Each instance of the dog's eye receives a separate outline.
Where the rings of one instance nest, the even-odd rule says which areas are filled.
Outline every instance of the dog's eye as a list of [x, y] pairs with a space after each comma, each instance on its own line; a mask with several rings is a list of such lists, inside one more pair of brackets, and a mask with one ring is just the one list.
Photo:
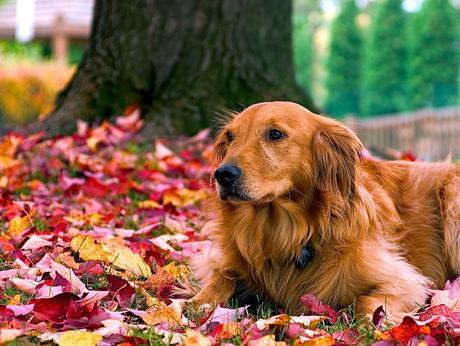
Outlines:
[[268, 139], [274, 141], [280, 140], [286, 137], [286, 134], [285, 134], [279, 130], [275, 129], [271, 129], [268, 133]]
[[234, 139], [234, 134], [232, 132], [228, 131], [226, 133], [226, 139], [228, 143], [231, 143]]

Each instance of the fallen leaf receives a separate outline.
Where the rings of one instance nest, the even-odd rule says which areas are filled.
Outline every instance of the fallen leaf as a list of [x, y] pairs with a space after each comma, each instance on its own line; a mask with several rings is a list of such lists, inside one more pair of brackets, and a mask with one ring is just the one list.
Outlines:
[[414, 319], [410, 317], [404, 317], [402, 323], [398, 326], [393, 327], [390, 332], [393, 337], [403, 345], [407, 345], [410, 339], [420, 333], [420, 326], [416, 323]]
[[137, 277], [142, 276], [147, 277], [151, 275], [151, 270], [139, 254], [136, 254], [126, 247], [114, 246], [103, 244], [98, 244], [92, 236], [86, 235], [78, 235], [71, 240], [71, 247], [73, 251], [79, 254], [80, 258], [86, 261], [97, 260], [107, 262], [115, 268], [125, 270], [128, 276]]
[[102, 336], [98, 334], [84, 331], [72, 330], [74, 331], [67, 331], [62, 334], [59, 338], [59, 346], [97, 346], [100, 340], [102, 340]]
[[183, 345], [186, 346], [211, 346], [211, 341], [205, 336], [199, 332], [191, 329], [187, 329], [185, 335], [183, 339]]
[[32, 226], [30, 220], [28, 216], [20, 217], [22, 216], [15, 216], [14, 218], [10, 220], [8, 227], [8, 234], [11, 236], [17, 236], [19, 235], [28, 229]]
[[330, 318], [332, 323], [335, 323], [337, 320], [337, 312], [336, 312], [329, 306], [321, 303], [314, 295], [310, 294], [304, 294], [300, 299], [303, 305], [313, 313], [318, 314], [322, 314]]
[[152, 307], [144, 311], [137, 310], [131, 309], [126, 309], [139, 317], [148, 325], [154, 326], [163, 323], [177, 325], [181, 325], [182, 310], [179, 304], [174, 302], [168, 306], [165, 303], [161, 302], [156, 306]]

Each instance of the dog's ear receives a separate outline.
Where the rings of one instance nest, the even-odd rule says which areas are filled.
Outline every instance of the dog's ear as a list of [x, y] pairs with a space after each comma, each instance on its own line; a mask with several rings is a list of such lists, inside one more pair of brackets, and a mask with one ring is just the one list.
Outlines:
[[224, 133], [226, 131], [222, 130], [217, 134], [211, 158], [211, 164], [214, 168], [215, 167], [219, 166], [223, 160], [227, 152], [227, 145]]
[[327, 119], [320, 124], [313, 140], [313, 168], [314, 182], [318, 190], [347, 198], [355, 194], [357, 165], [360, 163], [363, 146], [361, 142], [355, 134], [341, 123], [331, 119]]

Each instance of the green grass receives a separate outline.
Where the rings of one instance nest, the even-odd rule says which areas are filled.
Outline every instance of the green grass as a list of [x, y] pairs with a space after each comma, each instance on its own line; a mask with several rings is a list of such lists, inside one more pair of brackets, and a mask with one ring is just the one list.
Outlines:
[[5, 343], [5, 346], [27, 346], [44, 345], [53, 346], [57, 345], [55, 342], [51, 341], [41, 341], [38, 337], [32, 336], [24, 336], [20, 337], [15, 339], [15, 340]]
[[135, 337], [140, 338], [146, 341], [147, 344], [151, 346], [156, 346], [171, 345], [171, 338], [167, 343], [163, 342], [163, 336], [156, 333], [154, 329], [155, 328], [148, 328], [144, 329], [138, 328], [134, 328], [132, 329], [131, 330], [131, 335]]
[[27, 304], [32, 296], [21, 291], [13, 287], [6, 287], [4, 292], [3, 293], [3, 298], [0, 299], [0, 305], [7, 305], [11, 298], [12, 298], [17, 295], [20, 295], [20, 303], [23, 304]]

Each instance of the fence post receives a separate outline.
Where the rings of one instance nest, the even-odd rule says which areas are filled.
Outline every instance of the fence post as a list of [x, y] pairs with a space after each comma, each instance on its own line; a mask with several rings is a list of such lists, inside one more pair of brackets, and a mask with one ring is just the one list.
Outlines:
[[343, 120], [343, 123], [348, 127], [354, 132], [357, 133], [358, 131], [358, 121], [357, 117], [352, 114], [348, 114]]

